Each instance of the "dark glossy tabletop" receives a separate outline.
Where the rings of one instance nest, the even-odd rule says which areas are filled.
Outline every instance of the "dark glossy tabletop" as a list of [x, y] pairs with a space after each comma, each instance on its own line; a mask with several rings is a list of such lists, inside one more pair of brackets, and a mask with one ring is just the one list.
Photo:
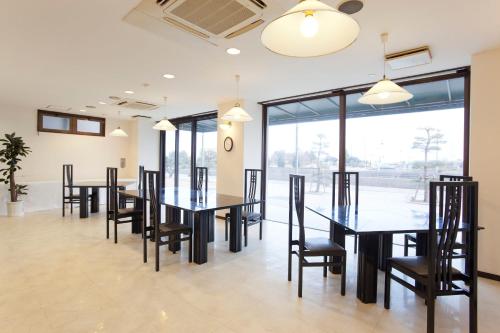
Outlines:
[[[99, 187], [103, 188], [107, 186], [106, 181], [107, 180], [102, 180], [98, 181], [75, 181], [71, 187]], [[134, 181], [118, 181], [117, 183], [118, 187], [125, 187], [137, 183]]]
[[[354, 206], [337, 206], [333, 208], [315, 207], [307, 206], [308, 209], [337, 224], [341, 225], [350, 230], [356, 233], [409, 233], [424, 232], [428, 231], [428, 213], [413, 211], [409, 209], [391, 209], [391, 205], [384, 205], [379, 208], [375, 207], [364, 208], [360, 205], [356, 215]], [[467, 225], [463, 223], [461, 230], [467, 229]]]
[[[210, 210], [216, 210], [255, 204], [261, 203], [259, 199], [252, 200], [241, 197], [222, 194], [212, 191], [205, 192], [203, 191], [194, 191], [188, 188], [183, 188], [167, 187], [160, 190], [161, 204], [186, 210], [196, 212]], [[126, 190], [118, 192], [128, 196], [142, 198], [142, 193], [136, 190]]]

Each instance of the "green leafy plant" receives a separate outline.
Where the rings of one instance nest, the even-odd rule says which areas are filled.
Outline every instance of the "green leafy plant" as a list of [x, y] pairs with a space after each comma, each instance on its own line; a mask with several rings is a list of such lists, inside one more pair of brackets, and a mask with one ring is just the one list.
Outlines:
[[26, 195], [27, 193], [27, 185], [22, 185], [16, 184], [15, 177], [15, 172], [21, 170], [20, 163], [22, 157], [25, 157], [32, 151], [25, 143], [22, 137], [18, 137], [13, 133], [11, 134], [5, 134], [5, 138], [0, 139], [1, 146], [0, 153], [0, 163], [6, 164], [5, 168], [0, 169], [0, 176], [1, 174], [0, 182], [2, 182], [9, 185], [9, 189], [11, 200], [11, 202], [17, 202], [19, 196]]

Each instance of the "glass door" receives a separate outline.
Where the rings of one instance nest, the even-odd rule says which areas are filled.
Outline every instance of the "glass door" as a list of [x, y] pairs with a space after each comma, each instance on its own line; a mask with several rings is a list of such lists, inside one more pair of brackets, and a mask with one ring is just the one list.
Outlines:
[[214, 190], [216, 187], [216, 183], [217, 151], [217, 118], [211, 118], [197, 121], [196, 130], [196, 167], [208, 167], [208, 189]]

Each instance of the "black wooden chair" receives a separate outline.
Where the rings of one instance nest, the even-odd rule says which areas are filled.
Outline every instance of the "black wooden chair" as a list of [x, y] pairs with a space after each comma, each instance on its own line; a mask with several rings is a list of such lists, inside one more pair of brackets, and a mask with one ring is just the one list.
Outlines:
[[[242, 221], [244, 228], [244, 245], [248, 246], [248, 227], [259, 224], [259, 239], [262, 240], [263, 229], [262, 208], [262, 204], [259, 204], [259, 211], [255, 212], [255, 205], [245, 206], [242, 212]], [[262, 191], [257, 189], [261, 181], [262, 169], [245, 169], [244, 196], [245, 199], [255, 200], [258, 191], [261, 202], [262, 202]], [[225, 216], [225, 240], [228, 241], [228, 234], [230, 218], [230, 214], [228, 212]]]
[[[167, 245], [184, 241], [189, 241], [189, 262], [192, 262], [192, 254], [193, 250], [192, 245], [192, 229], [189, 225], [174, 223], [161, 223], [160, 179], [160, 171], [144, 171], [143, 180], [143, 198], [148, 198], [150, 203], [150, 211], [151, 217], [149, 226], [147, 225], [146, 200], [144, 200], [143, 231], [143, 248], [144, 262], [147, 262], [147, 239], [154, 239], [155, 245], [155, 270], [159, 271], [159, 253], [160, 246]], [[165, 236], [167, 240], [162, 240]], [[183, 235], [188, 235], [183, 237]]]
[[[453, 182], [430, 182], [428, 249], [427, 256], [405, 257], [388, 258], [385, 279], [385, 290], [384, 305], [386, 309], [390, 309], [390, 288], [392, 279], [424, 298], [427, 305], [427, 333], [434, 333], [434, 313], [435, 297], [440, 296], [464, 295], [469, 297], [469, 332], [477, 332], [477, 242], [478, 220], [478, 183], [470, 181], [457, 181]], [[454, 250], [457, 244], [457, 234], [461, 225], [466, 228], [466, 231], [469, 235], [466, 250], [463, 254], [457, 254]], [[415, 286], [393, 274], [391, 270], [396, 270], [414, 280], [417, 286]], [[459, 270], [454, 266], [455, 260], [465, 260], [465, 270]]]
[[[65, 217], [66, 205], [69, 204], [70, 206], [70, 213], [73, 214], [73, 204], [80, 204], [80, 197], [78, 193], [75, 193], [73, 186], [73, 164], [64, 164], [63, 167], [62, 191], [62, 216]], [[90, 195], [89, 198], [90, 200]]]
[[114, 242], [117, 243], [117, 228], [118, 224], [130, 223], [142, 218], [143, 213], [142, 209], [130, 208], [120, 208], [119, 201], [117, 178], [118, 174], [117, 168], [107, 167], [106, 184], [106, 232], [106, 238], [109, 239], [109, 222], [114, 221]]
[[[405, 234], [404, 237], [404, 256], [408, 256], [409, 250], [409, 248], [416, 248], [416, 246], [417, 238], [415, 234]], [[440, 175], [439, 180], [442, 181], [472, 181], [473, 177], [468, 176], [446, 175]]]
[[[142, 190], [142, 185], [144, 169], [144, 166], [140, 165], [139, 167], [139, 171], [137, 183], [137, 189], [140, 193]], [[125, 203], [128, 204], [135, 204], [135, 198], [131, 197], [126, 197], [125, 199]]]
[[[327, 267], [341, 267], [341, 295], [345, 295], [346, 281], [346, 253], [345, 249], [328, 238], [305, 238], [304, 215], [304, 201], [305, 197], [304, 193], [305, 181], [305, 176], [290, 175], [289, 188], [289, 231], [288, 254], [288, 282], [292, 279], [291, 271], [292, 257], [293, 253], [299, 257], [298, 296], [302, 298], [303, 271], [303, 267], [323, 267], [323, 276], [327, 277]], [[293, 239], [293, 220], [294, 210], [297, 217], [299, 228], [299, 239]], [[310, 262], [305, 259], [308, 257], [323, 257], [323, 262]], [[299, 248], [294, 250], [294, 245]]]
[[[352, 206], [352, 197], [351, 188], [353, 177], [355, 181], [354, 194], [354, 200], [355, 214], [359, 213], [358, 212], [359, 186], [359, 172], [333, 172], [332, 176], [333, 180], [332, 187], [332, 207], [337, 206]], [[357, 254], [358, 242], [358, 236], [355, 234], [351, 234], [354, 238], [354, 253]], [[337, 188], [337, 183], [338, 185], [339, 194], [337, 198], [336, 194]], [[351, 233], [347, 230], [346, 230], [346, 236]]]

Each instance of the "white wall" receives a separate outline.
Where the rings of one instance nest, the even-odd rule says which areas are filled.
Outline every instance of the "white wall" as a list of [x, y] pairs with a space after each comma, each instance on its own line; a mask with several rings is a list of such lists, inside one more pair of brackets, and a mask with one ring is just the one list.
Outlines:
[[[37, 112], [35, 108], [27, 108], [4, 105], [0, 105], [0, 135], [13, 132], [23, 137], [28, 146], [32, 149], [32, 153], [21, 163], [22, 169], [17, 175], [17, 182], [30, 185], [29, 195], [23, 199], [26, 203], [26, 211], [40, 210], [61, 207], [62, 164], [69, 163], [74, 165], [74, 179], [104, 179], [106, 167], [111, 166], [120, 167], [120, 158], [127, 158], [126, 168], [119, 169], [119, 178], [136, 178], [137, 160], [136, 140], [131, 121], [107, 119], [106, 124], [106, 137], [100, 137], [37, 132]], [[8, 194], [5, 185], [0, 185], [0, 214], [5, 214], [5, 203], [8, 199]], [[129, 134], [129, 138], [109, 137], [108, 133], [119, 125]]]
[[160, 131], [155, 130], [152, 128], [155, 123], [153, 120], [149, 119], [140, 118], [134, 121], [134, 126], [136, 133], [137, 143], [136, 150], [137, 160], [135, 165], [143, 165], [146, 170], [159, 170], [159, 149]]
[[498, 249], [498, 238], [500, 234], [500, 179], [499, 175], [500, 153], [498, 146], [500, 139], [500, 105], [497, 97], [500, 91], [500, 48], [484, 52], [474, 55], [472, 59], [471, 76], [471, 133], [470, 156], [470, 173], [479, 183], [479, 225], [486, 227], [484, 231], [479, 232], [479, 270], [490, 273], [500, 275], [500, 257]]

